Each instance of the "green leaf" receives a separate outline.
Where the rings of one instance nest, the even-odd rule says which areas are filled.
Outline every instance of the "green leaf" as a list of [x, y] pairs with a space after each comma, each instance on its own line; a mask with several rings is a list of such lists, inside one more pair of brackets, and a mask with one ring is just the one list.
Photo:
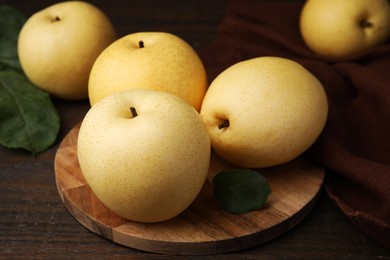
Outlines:
[[5, 68], [1, 65], [5, 65], [13, 68], [20, 69], [17, 50], [17, 43], [19, 32], [26, 20], [26, 17], [18, 10], [14, 8], [7, 5], [0, 5], [0, 70]]
[[267, 201], [268, 197], [271, 193], [271, 190], [265, 177], [258, 172], [251, 170], [232, 169], [234, 170], [226, 170], [222, 171], [215, 176], [213, 180], [214, 191], [214, 195], [224, 210], [231, 213], [240, 214], [245, 213], [262, 208]]
[[54, 143], [58, 135], [60, 123], [59, 116], [50, 98], [49, 94], [37, 88], [20, 72], [11, 70], [0, 71], [0, 144], [10, 148], [23, 148], [28, 150], [34, 155], [45, 150]]

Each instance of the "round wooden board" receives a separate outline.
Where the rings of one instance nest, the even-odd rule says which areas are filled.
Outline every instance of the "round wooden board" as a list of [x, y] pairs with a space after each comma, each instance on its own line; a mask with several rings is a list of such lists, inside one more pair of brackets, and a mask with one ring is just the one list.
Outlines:
[[244, 214], [237, 215], [228, 213], [222, 210], [213, 196], [211, 180], [220, 170], [233, 167], [213, 153], [208, 178], [200, 194], [190, 207], [178, 216], [165, 222], [155, 223], [140, 223], [127, 220], [113, 213], [98, 200], [84, 179], [77, 158], [77, 138], [80, 125], [78, 125], [69, 132], [60, 145], [55, 158], [55, 172], [57, 188], [63, 202], [70, 213], [85, 227], [95, 233], [114, 242], [133, 248], [156, 253], [184, 255], [204, 255], [230, 252], [251, 247], [257, 245], [274, 238], [289, 230], [306, 217], [314, 206], [322, 186], [325, 174], [323, 169], [302, 158], [293, 161], [279, 166], [260, 170], [267, 179], [272, 191], [267, 203], [263, 209]]

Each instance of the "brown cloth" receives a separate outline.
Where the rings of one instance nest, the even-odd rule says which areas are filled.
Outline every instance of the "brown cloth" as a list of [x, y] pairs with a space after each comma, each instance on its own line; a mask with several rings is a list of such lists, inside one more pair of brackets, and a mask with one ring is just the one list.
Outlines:
[[208, 72], [210, 82], [221, 72], [229, 66], [239, 61], [261, 56], [278, 56], [296, 61], [313, 73], [323, 84], [327, 92], [329, 103], [329, 115], [326, 127], [318, 140], [305, 154], [327, 169], [327, 176], [325, 180], [325, 190], [331, 199], [352, 222], [362, 231], [387, 247], [390, 247], [390, 44], [379, 47], [361, 59], [351, 62], [330, 63], [322, 60], [311, 52], [302, 41], [299, 30], [299, 17], [303, 2], [271, 2], [248, 0], [232, 0], [221, 23], [216, 37], [211, 44], [199, 52]]

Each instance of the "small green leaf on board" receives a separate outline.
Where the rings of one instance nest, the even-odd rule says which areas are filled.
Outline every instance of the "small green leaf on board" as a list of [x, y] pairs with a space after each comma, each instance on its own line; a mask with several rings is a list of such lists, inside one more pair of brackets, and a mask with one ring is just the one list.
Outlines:
[[214, 193], [215, 198], [217, 199], [223, 209], [228, 212], [238, 214], [247, 213], [251, 211], [260, 209], [266, 204], [268, 197], [271, 193], [271, 190], [265, 177], [257, 171], [238, 169], [234, 169], [230, 170], [225, 170], [218, 173], [213, 179]]

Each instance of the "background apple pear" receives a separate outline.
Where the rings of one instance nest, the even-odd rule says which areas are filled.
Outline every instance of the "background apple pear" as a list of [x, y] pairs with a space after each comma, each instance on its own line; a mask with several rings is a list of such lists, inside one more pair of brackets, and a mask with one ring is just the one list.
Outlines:
[[80, 167], [85, 178], [97, 197], [109, 208], [121, 216], [131, 220], [145, 222], [156, 222], [166, 220], [179, 214], [189, 206], [200, 191], [205, 181], [208, 171], [211, 151], [210, 140], [205, 126], [198, 112], [187, 102], [173, 94], [161, 91], [142, 89], [132, 89], [111, 95], [98, 102], [89, 110], [82, 123], [79, 134], [77, 148]]
[[69, 1], [55, 4], [40, 11], [31, 16], [26, 22], [21, 30], [18, 40], [18, 53], [21, 65], [27, 77], [37, 86], [45, 90], [56, 97], [69, 100], [74, 100], [87, 98], [88, 94], [88, 80], [90, 71], [95, 60], [101, 52], [105, 48], [116, 39], [116, 32], [107, 16], [100, 10], [96, 7], [88, 3], [79, 1]]
[[300, 19], [300, 30], [304, 41], [311, 50], [326, 59], [332, 61], [346, 61], [356, 59], [365, 55], [374, 48], [386, 42], [390, 34], [390, 8], [388, 0], [307, 0], [301, 12]]
[[236, 63], [217, 76], [211, 84], [205, 96], [200, 112], [209, 132], [212, 146], [219, 155], [228, 161], [240, 166], [252, 168], [259, 168], [277, 165], [294, 159], [312, 145], [321, 132], [326, 122], [328, 109], [326, 94], [321, 83], [308, 71], [296, 62], [287, 59], [275, 57], [260, 57]]
[[192, 47], [180, 38], [170, 33], [158, 32], [140, 32], [127, 35], [119, 39], [104, 50], [97, 59], [92, 69], [89, 81], [89, 97], [91, 106], [107, 95], [128, 89], [140, 88], [147, 89], [152, 89], [169, 92], [177, 95], [186, 100], [199, 111], [207, 86], [207, 76], [203, 64], [198, 55]]

